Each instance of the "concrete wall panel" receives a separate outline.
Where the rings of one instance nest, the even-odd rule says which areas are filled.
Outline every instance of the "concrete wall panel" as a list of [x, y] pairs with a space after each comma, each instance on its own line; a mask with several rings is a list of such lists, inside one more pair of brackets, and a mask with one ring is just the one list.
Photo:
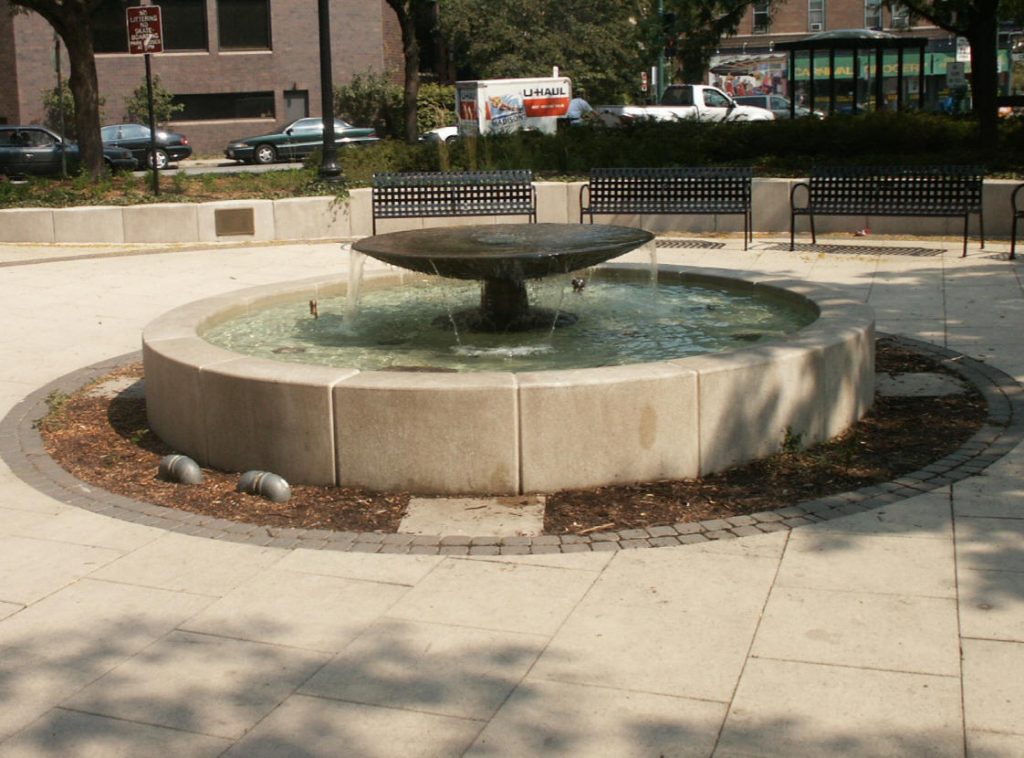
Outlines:
[[699, 468], [697, 425], [697, 380], [695, 372], [668, 364], [642, 364], [608, 368], [526, 373], [518, 375], [521, 413], [523, 491], [528, 493], [607, 484], [698, 476]]
[[207, 442], [207, 459], [210, 465], [227, 471], [266, 470], [282, 476], [289, 481], [321, 485], [335, 485], [334, 442], [331, 407], [331, 387], [338, 381], [357, 372], [352, 370], [248, 358], [240, 358], [231, 362], [218, 364], [202, 371], [200, 375], [200, 389], [205, 400], [204, 417]]
[[194, 242], [199, 241], [197, 220], [198, 214], [198, 206], [194, 204], [156, 204], [152, 205], [130, 206], [124, 209], [125, 242], [153, 243]]
[[18, 209], [0, 210], [0, 241], [4, 242], [45, 243], [52, 243], [55, 239], [53, 210], [46, 208], [32, 209]]
[[105, 207], [64, 208], [53, 210], [54, 242], [78, 242], [97, 243], [101, 242], [120, 243], [125, 241], [123, 221], [123, 207]]
[[351, 236], [352, 223], [349, 202], [331, 197], [318, 197], [314, 198], [292, 198], [273, 201], [275, 239], [296, 239], [303, 240], [347, 238]]
[[340, 382], [334, 389], [336, 443], [340, 485], [365, 487], [376, 490], [405, 490], [427, 494], [516, 494], [519, 490], [519, 456], [517, 395], [514, 375], [485, 373], [459, 374], [419, 372], [367, 372]]

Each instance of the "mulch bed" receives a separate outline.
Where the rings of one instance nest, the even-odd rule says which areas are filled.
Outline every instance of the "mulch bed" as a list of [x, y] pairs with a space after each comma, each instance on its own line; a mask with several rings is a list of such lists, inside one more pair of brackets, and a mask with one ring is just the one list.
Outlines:
[[[986, 402], [972, 387], [966, 393], [939, 397], [905, 398], [878, 397], [869, 415], [840, 437], [806, 450], [789, 449], [768, 459], [695, 480], [649, 482], [552, 493], [547, 496], [545, 527], [546, 534], [577, 534], [719, 518], [767, 510], [891, 480], [921, 468], [959, 448], [983, 423], [987, 414]], [[239, 475], [204, 469], [204, 481], [191, 487], [163, 481], [156, 477], [160, 458], [172, 451], [148, 429], [144, 399], [125, 392], [113, 398], [95, 395], [90, 388], [114, 380], [142, 379], [142, 365], [133, 363], [70, 395], [50, 397], [50, 412], [38, 425], [47, 451], [62, 466], [79, 479], [106, 490], [138, 500], [233, 521], [278, 527], [311, 528], [345, 531], [396, 532], [409, 500], [408, 493], [375, 493], [356, 489], [294, 485], [290, 501], [281, 504], [235, 491]], [[877, 344], [876, 371], [889, 373], [952, 372], [931, 358], [886, 338]]]

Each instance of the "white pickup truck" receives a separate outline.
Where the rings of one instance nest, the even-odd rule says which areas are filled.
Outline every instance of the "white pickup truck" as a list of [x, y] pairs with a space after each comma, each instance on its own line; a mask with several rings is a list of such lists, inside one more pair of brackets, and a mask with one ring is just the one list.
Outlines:
[[725, 93], [715, 87], [703, 85], [670, 85], [664, 92], [661, 104], [653, 105], [600, 105], [595, 110], [602, 122], [611, 126], [642, 120], [661, 121], [693, 120], [704, 121], [764, 121], [775, 120], [772, 111], [759, 107], [739, 105]]

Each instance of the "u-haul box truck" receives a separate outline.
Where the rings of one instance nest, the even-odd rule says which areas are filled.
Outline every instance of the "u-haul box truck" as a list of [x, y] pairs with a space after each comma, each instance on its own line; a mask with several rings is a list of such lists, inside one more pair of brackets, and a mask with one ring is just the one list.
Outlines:
[[456, 100], [459, 135], [479, 135], [495, 133], [506, 133], [526, 129], [551, 134], [557, 131], [557, 119], [567, 114], [571, 98], [571, 80], [565, 77], [501, 79], [456, 82]]

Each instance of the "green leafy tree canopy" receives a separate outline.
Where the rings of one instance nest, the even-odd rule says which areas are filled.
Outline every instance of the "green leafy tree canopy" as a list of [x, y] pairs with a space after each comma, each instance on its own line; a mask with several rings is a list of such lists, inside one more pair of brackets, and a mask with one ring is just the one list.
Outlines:
[[619, 102], [636, 89], [640, 72], [647, 67], [640, 25], [643, 10], [638, 3], [620, 0], [440, 0], [440, 27], [459, 65], [473, 78], [511, 78], [549, 75], [553, 66], [558, 66], [561, 73], [572, 78], [575, 89], [585, 88], [587, 98], [595, 102]]

